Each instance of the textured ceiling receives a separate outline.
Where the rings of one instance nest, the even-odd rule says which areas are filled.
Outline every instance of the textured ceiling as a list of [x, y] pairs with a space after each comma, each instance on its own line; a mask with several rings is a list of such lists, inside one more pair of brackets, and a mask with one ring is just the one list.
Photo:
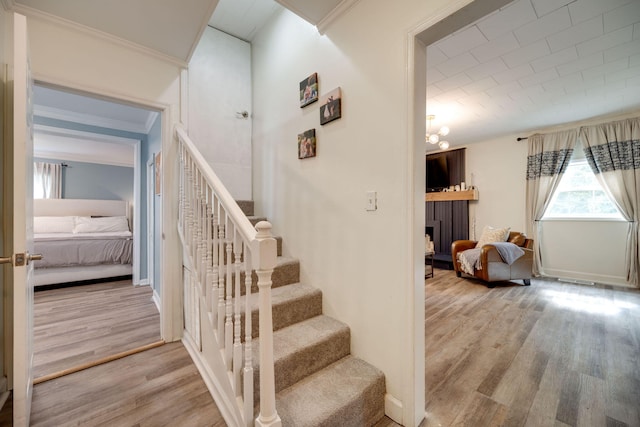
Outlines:
[[446, 124], [452, 131], [447, 137], [452, 146], [476, 142], [506, 134], [521, 132], [525, 137], [530, 131], [596, 117], [625, 113], [640, 108], [640, 0], [517, 0], [431, 44], [427, 49], [427, 113], [435, 115], [434, 128]]

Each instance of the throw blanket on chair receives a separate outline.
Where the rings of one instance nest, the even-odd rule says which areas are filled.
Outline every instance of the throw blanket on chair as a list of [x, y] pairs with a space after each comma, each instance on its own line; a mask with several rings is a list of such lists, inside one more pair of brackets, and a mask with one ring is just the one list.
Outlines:
[[[462, 271], [470, 275], [473, 275], [475, 270], [481, 270], [482, 266], [480, 263], [480, 256], [482, 248], [474, 248], [458, 253], [458, 259], [461, 265]], [[491, 243], [496, 249], [504, 262], [510, 265], [519, 258], [524, 255], [524, 250], [513, 243], [507, 242], [496, 242]]]

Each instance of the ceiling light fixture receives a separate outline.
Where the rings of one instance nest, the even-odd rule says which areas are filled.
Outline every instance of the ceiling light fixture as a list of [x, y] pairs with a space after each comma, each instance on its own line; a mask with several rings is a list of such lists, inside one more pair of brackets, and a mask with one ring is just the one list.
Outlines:
[[435, 115], [426, 115], [427, 123], [427, 132], [425, 136], [425, 141], [433, 145], [438, 144], [439, 148], [443, 150], [449, 148], [449, 141], [440, 140], [440, 138], [445, 136], [449, 134], [450, 130], [447, 126], [443, 126], [439, 129], [437, 133], [432, 133], [431, 126], [431, 122], [435, 119]]

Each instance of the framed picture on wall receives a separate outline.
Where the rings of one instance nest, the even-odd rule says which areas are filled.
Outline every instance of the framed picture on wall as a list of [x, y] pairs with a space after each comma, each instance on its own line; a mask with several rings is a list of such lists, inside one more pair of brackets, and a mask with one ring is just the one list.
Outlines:
[[308, 158], [316, 156], [316, 138], [315, 129], [310, 129], [301, 134], [298, 135], [298, 158], [301, 159]]
[[302, 108], [318, 100], [318, 84], [317, 73], [313, 73], [307, 78], [300, 82], [300, 107]]
[[341, 118], [341, 91], [340, 86], [323, 96], [320, 102], [320, 124], [323, 125], [337, 119]]
[[160, 152], [155, 155], [155, 194], [160, 196], [161, 192], [161, 154]]

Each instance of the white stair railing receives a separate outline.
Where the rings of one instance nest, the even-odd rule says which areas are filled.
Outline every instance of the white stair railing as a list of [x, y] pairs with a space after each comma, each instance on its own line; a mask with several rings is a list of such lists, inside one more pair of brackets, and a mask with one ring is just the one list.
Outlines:
[[[179, 143], [180, 168], [179, 229], [183, 247], [184, 322], [185, 326], [184, 342], [228, 424], [239, 426], [282, 426], [275, 406], [275, 393], [271, 288], [271, 276], [276, 263], [277, 252], [275, 239], [271, 236], [271, 224], [265, 221], [258, 223], [254, 228], [180, 125], [175, 130]], [[259, 303], [260, 404], [258, 417], [254, 420], [254, 401], [251, 303], [252, 269], [256, 271]], [[243, 315], [245, 332], [244, 343], [241, 334]]]

